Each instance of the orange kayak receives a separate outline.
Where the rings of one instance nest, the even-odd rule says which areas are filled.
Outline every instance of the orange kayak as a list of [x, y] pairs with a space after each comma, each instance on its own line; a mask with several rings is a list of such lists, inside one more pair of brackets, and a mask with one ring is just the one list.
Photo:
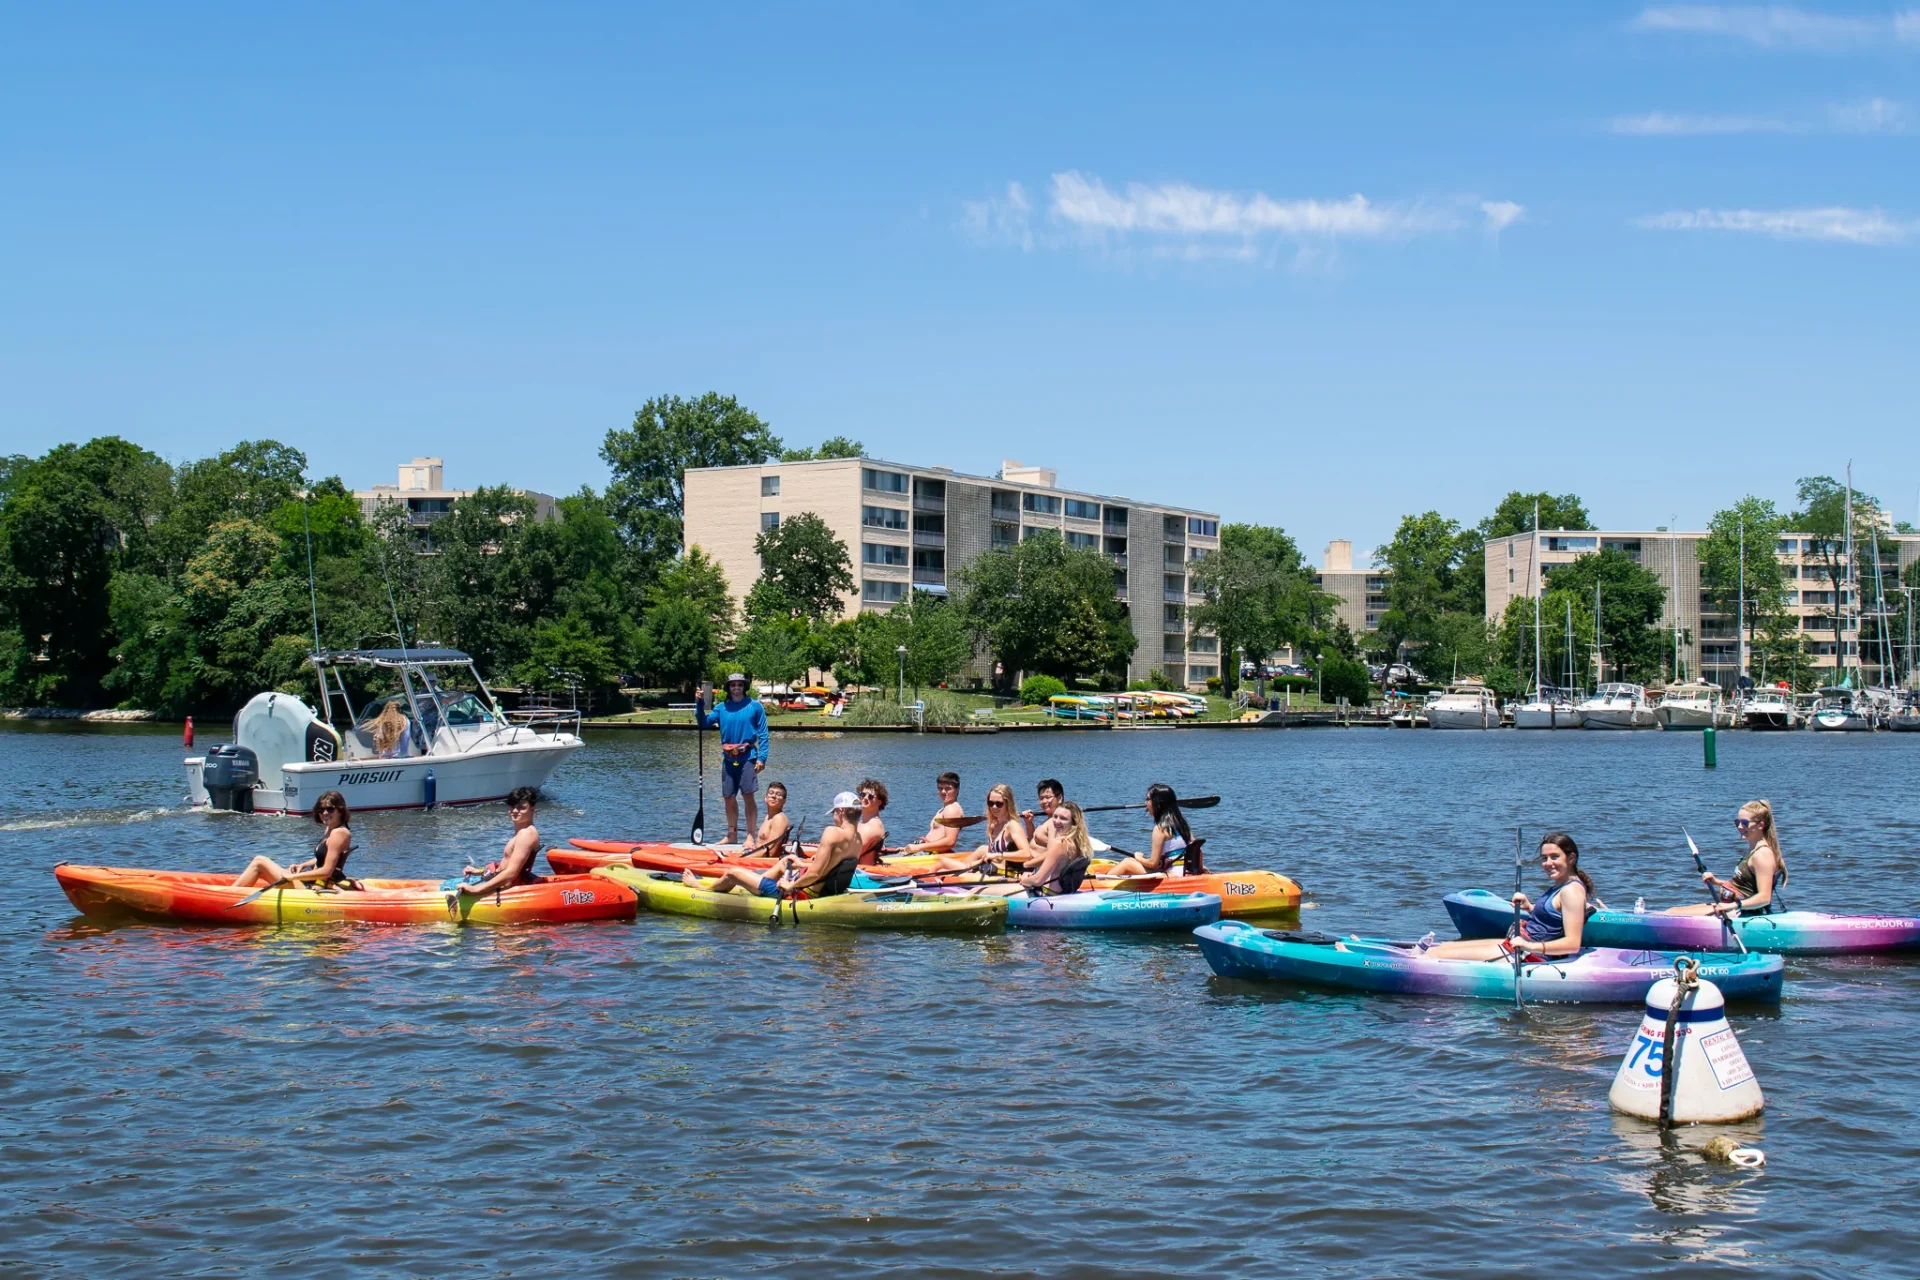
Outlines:
[[775, 864], [772, 858], [731, 856], [738, 846], [700, 846], [662, 842], [644, 842], [640, 843], [573, 840], [571, 849], [550, 848], [545, 852], [548, 863], [555, 874], [586, 874], [599, 867], [614, 866], [674, 872], [692, 869], [711, 876], [733, 868], [766, 869]]
[[548, 924], [634, 917], [639, 901], [633, 890], [595, 876], [553, 876], [481, 896], [447, 892], [439, 881], [368, 879], [355, 881], [361, 888], [313, 888], [302, 885], [279, 886], [242, 905], [259, 887], [235, 888], [228, 874], [62, 864], [54, 868], [57, 881], [75, 907], [88, 915], [132, 915], [178, 923], [241, 925], [351, 922], [396, 924], [457, 923], [494, 924]]

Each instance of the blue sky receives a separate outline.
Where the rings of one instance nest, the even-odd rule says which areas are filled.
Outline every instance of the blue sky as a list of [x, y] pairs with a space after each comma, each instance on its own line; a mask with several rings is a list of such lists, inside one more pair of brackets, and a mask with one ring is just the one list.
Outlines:
[[180, 459], [263, 435], [291, 442], [353, 486], [385, 481], [415, 453], [444, 455], [452, 484], [509, 482], [559, 493], [606, 482], [597, 444], [651, 394], [730, 391], [796, 444], [848, 433], [878, 456], [987, 472], [1007, 457], [1058, 467], [1063, 484], [1207, 508], [1289, 529], [1313, 558], [1332, 536], [1377, 545], [1405, 512], [1433, 508], [1472, 523], [1511, 487], [1578, 491], [1608, 526], [1694, 525], [1745, 491], [1789, 501], [1795, 476], [1843, 468], [1910, 520], [1920, 499], [1920, 8], [1677, 5], [1083, 6], [383, 6], [15, 6], [0, 24], [0, 450], [26, 452], [113, 431]]

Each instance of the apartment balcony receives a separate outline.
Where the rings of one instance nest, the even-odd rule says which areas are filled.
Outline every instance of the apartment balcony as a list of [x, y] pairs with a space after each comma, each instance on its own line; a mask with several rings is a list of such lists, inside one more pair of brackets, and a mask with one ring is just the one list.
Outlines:
[[946, 508], [946, 502], [944, 494], [938, 495], [929, 495], [915, 492], [912, 499], [912, 508], [917, 511], [930, 512], [944, 512]]
[[943, 570], [915, 568], [912, 572], [912, 582], [917, 587], [938, 587], [944, 589], [945, 585], [945, 575]]
[[945, 548], [945, 542], [944, 533], [935, 533], [915, 531], [912, 536], [912, 546], [926, 548]]
[[1122, 552], [1120, 553], [1109, 553], [1108, 559], [1118, 568], [1125, 569], [1128, 567], [1129, 562], [1127, 553]]
[[1163, 601], [1181, 603], [1187, 599], [1187, 592], [1180, 590], [1175, 590], [1171, 588], [1163, 588]]

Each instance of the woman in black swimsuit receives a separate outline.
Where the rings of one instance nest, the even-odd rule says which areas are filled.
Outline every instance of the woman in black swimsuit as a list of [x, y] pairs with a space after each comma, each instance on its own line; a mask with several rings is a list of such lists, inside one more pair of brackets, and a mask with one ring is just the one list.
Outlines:
[[319, 797], [311, 815], [326, 830], [314, 847], [312, 859], [286, 869], [264, 855], [254, 857], [232, 884], [237, 887], [293, 882], [350, 887], [343, 868], [352, 849], [349, 809], [344, 798], [339, 791], [327, 791]]

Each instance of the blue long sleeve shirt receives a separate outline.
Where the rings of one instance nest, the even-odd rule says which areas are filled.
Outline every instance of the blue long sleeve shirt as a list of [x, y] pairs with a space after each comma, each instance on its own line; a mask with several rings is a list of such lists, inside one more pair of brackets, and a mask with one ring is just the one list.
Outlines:
[[769, 736], [764, 708], [758, 700], [748, 698], [738, 701], [724, 700], [702, 717], [703, 728], [719, 728], [722, 745], [752, 743], [752, 748], [746, 755], [747, 762], [764, 761], [768, 758]]

